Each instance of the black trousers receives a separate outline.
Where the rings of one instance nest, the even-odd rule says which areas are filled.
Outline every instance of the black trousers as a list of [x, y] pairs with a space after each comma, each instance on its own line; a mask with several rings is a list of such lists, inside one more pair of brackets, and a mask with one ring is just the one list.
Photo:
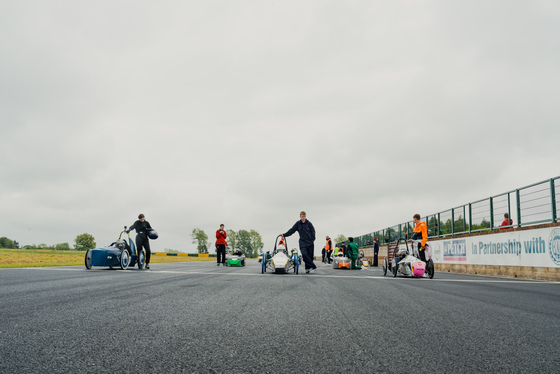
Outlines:
[[300, 250], [302, 254], [303, 260], [305, 264], [305, 269], [312, 269], [316, 268], [316, 266], [313, 262], [314, 250], [314, 244], [310, 244], [302, 245], [300, 242]]
[[372, 266], [377, 267], [378, 265], [378, 253], [374, 253], [374, 257], [373, 264]]
[[225, 245], [221, 245], [221, 244], [216, 246], [217, 256], [217, 263], [225, 263], [226, 254]]
[[328, 251], [327, 252], [327, 263], [330, 264], [332, 263], [332, 250]]
[[136, 242], [137, 252], [138, 256], [141, 252], [143, 247], [145, 249], [146, 253], [146, 264], [150, 264], [151, 252], [148, 236], [144, 234], [137, 234], [135, 242]]

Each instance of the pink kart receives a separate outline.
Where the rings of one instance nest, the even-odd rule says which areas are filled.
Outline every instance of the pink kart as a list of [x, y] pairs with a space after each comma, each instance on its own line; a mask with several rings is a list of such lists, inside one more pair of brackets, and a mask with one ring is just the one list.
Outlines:
[[[426, 245], [425, 256], [426, 261], [422, 261], [419, 250], [420, 240], [412, 241], [410, 248], [408, 242], [401, 238], [397, 243], [390, 263], [386, 257], [383, 262], [383, 275], [386, 275], [387, 271], [390, 270], [395, 278], [399, 273], [404, 276], [413, 277], [421, 277], [428, 276], [431, 280], [434, 275], [434, 264], [431, 258], [432, 252], [428, 244]], [[402, 240], [405, 244], [400, 244]]]

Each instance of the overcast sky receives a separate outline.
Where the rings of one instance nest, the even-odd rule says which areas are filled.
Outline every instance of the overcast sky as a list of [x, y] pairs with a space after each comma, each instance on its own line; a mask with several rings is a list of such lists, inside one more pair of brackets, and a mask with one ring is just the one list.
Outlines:
[[[141, 212], [161, 236], [152, 243], [152, 251], [173, 250], [196, 252], [189, 233], [198, 226], [212, 237], [221, 222], [229, 229], [254, 229], [261, 233], [266, 247], [272, 247], [276, 235], [289, 230], [304, 209], [317, 231], [316, 251], [323, 247], [325, 235], [357, 236], [410, 220], [414, 213], [431, 214], [560, 175], [560, 5], [559, 1], [246, 1], [0, 1], [0, 234], [25, 244], [73, 242], [77, 234], [91, 233], [99, 246], [114, 242], [123, 226], [132, 224]], [[287, 241], [290, 247], [297, 245], [297, 234]]]

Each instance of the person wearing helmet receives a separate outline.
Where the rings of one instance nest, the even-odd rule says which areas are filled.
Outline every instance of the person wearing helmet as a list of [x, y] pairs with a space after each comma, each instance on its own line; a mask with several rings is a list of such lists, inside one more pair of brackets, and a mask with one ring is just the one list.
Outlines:
[[146, 252], [146, 269], [150, 269], [149, 265], [151, 256], [151, 251], [148, 236], [149, 231], [153, 230], [149, 222], [145, 220], [144, 214], [139, 214], [138, 220], [133, 223], [126, 232], [128, 233], [133, 230], [136, 230], [137, 235], [136, 236], [135, 241], [137, 249], [137, 253], [141, 253], [143, 247]]
[[421, 240], [419, 251], [420, 260], [427, 262], [425, 254], [425, 248], [428, 237], [427, 230], [427, 226], [425, 222], [420, 221], [421, 217], [419, 214], [414, 214], [413, 218], [415, 226], [412, 238], [414, 240]]
[[313, 262], [314, 252], [315, 229], [311, 222], [306, 219], [306, 212], [302, 211], [300, 214], [300, 219], [286, 233], [282, 234], [282, 237], [288, 237], [297, 231], [300, 237], [299, 241], [299, 245], [305, 266], [306, 274], [315, 271], [317, 267]]

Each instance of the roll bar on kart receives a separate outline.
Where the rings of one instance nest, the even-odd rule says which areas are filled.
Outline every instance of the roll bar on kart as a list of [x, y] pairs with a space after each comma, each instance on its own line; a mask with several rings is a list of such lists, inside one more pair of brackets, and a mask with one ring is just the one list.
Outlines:
[[[277, 249], [278, 239], [279, 238], [283, 237], [282, 233], [281, 235], [278, 235], [275, 241], [275, 243], [273, 253], [275, 254], [277, 253]], [[287, 253], [288, 252], [288, 248], [287, 241], [284, 236], [284, 244], [286, 248]]]
[[130, 232], [127, 232], [127, 226], [124, 226], [124, 230], [119, 234], [119, 239], [118, 239], [120, 242], [123, 233], [127, 233], [129, 241], [129, 246], [131, 247], [131, 251], [132, 251], [131, 255], [136, 255], [136, 249], [135, 245], [130, 245], [133, 244], [133, 243], [130, 238]]
[[406, 246], [407, 254], [411, 254], [409, 248], [407, 239], [402, 238], [398, 238], [400, 239], [397, 239], [393, 257], [396, 257], [396, 255], [398, 251], [400, 242], [402, 241], [404, 242]]

